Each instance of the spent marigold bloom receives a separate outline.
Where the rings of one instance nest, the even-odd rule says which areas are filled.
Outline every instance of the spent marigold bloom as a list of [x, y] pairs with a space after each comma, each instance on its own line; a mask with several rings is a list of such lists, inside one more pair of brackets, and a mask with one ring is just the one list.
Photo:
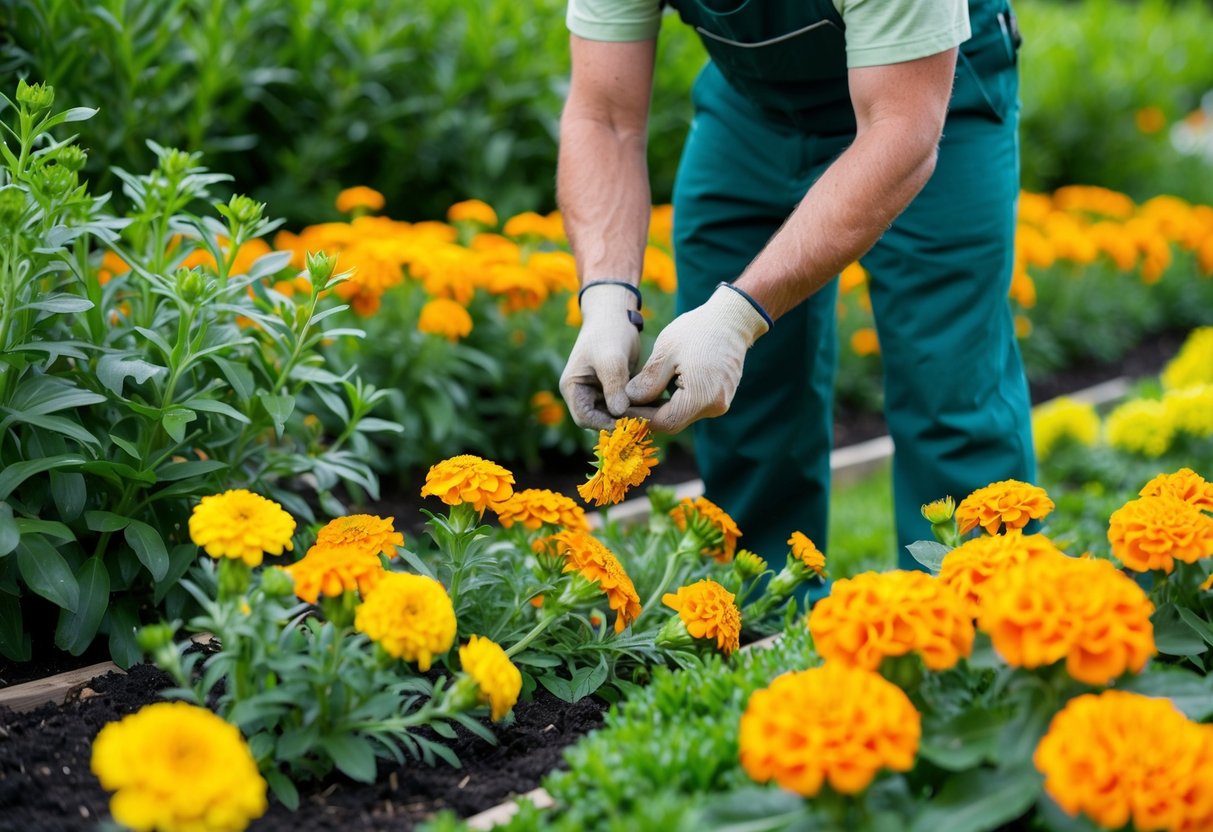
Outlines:
[[1114, 555], [1130, 570], [1141, 572], [1160, 569], [1167, 573], [1173, 571], [1175, 559], [1189, 564], [1213, 555], [1213, 519], [1202, 513], [1197, 507], [1170, 493], [1142, 497], [1128, 502], [1112, 514], [1109, 523], [1108, 538]]
[[566, 560], [565, 573], [576, 572], [588, 581], [597, 585], [607, 598], [610, 608], [616, 612], [615, 632], [621, 632], [638, 617], [641, 611], [640, 600], [633, 583], [618, 560], [608, 548], [587, 532], [567, 530], [553, 536], [558, 551]]
[[1107, 417], [1104, 426], [1106, 440], [1113, 448], [1151, 458], [1159, 457], [1169, 449], [1174, 438], [1175, 428], [1172, 414], [1162, 402], [1156, 400], [1139, 399], [1126, 402], [1115, 408]]
[[1087, 447], [1093, 446], [1098, 440], [1100, 431], [1100, 419], [1093, 405], [1066, 397], [1059, 397], [1032, 409], [1032, 428], [1035, 447], [1038, 459], [1047, 459], [1059, 445], [1066, 441], [1071, 441]]
[[565, 410], [563, 403], [550, 391], [538, 391], [531, 399], [531, 406], [535, 413], [536, 420], [541, 424], [547, 426], [559, 425], [564, 420]]
[[817, 649], [824, 658], [876, 671], [885, 658], [918, 653], [927, 667], [933, 670], [949, 669], [961, 658], [970, 655], [974, 634], [973, 623], [963, 602], [945, 585], [934, 577], [920, 571], [893, 571], [884, 573], [863, 573], [854, 578], [837, 581], [830, 595], [815, 604], [808, 618], [808, 625]]
[[388, 654], [417, 664], [419, 671], [428, 671], [435, 657], [446, 653], [454, 642], [457, 624], [453, 605], [444, 587], [437, 581], [429, 577], [405, 573], [389, 572], [382, 576], [355, 611], [355, 628], [380, 645]]
[[511, 711], [519, 698], [522, 686], [521, 673], [499, 645], [487, 638], [472, 635], [467, 644], [460, 647], [459, 654], [462, 670], [476, 682], [481, 703], [491, 705], [491, 721], [499, 721]]
[[382, 554], [390, 558], [397, 554], [396, 548], [404, 545], [403, 534], [394, 530], [394, 517], [382, 518], [374, 515], [354, 514], [334, 519], [319, 530], [316, 542], [316, 547], [352, 546], [372, 554]]
[[717, 649], [727, 655], [738, 649], [741, 626], [741, 613], [735, 602], [735, 595], [713, 580], [705, 579], [690, 585], [679, 588], [677, 593], [664, 593], [662, 603], [677, 611], [690, 636], [696, 639], [715, 640]]
[[1171, 474], [1159, 474], [1148, 482], [1139, 492], [1139, 496], [1145, 497], [1169, 494], [1182, 500], [1203, 512], [1213, 512], [1213, 485], [1191, 469], [1185, 467]]
[[458, 455], [431, 466], [427, 474], [426, 481], [420, 493], [422, 497], [436, 496], [448, 505], [470, 504], [481, 514], [490, 504], [507, 500], [513, 493], [514, 474], [497, 464], [474, 455]]
[[626, 417], [618, 420], [612, 431], [601, 430], [595, 450], [597, 471], [578, 487], [578, 492], [586, 502], [599, 506], [619, 503], [631, 487], [639, 486], [658, 463], [657, 450], [653, 447], [648, 420]]
[[1053, 510], [1054, 504], [1043, 488], [1015, 480], [1005, 480], [977, 489], [958, 505], [955, 514], [959, 533], [963, 535], [980, 526], [990, 535], [996, 534], [1003, 525], [1007, 531], [1022, 529], [1029, 521], [1042, 519]]
[[453, 343], [470, 334], [473, 327], [473, 320], [467, 309], [456, 301], [441, 297], [429, 300], [422, 308], [419, 314], [417, 328], [421, 332], [446, 338]]
[[740, 763], [749, 776], [761, 784], [774, 780], [780, 787], [810, 798], [818, 794], [826, 781], [837, 793], [856, 794], [864, 790], [882, 768], [906, 772], [913, 767], [921, 736], [921, 717], [903, 691], [875, 673], [828, 660], [824, 665], [804, 671], [783, 674], [751, 696], [739, 726]]
[[704, 496], [693, 498], [684, 498], [669, 514], [679, 530], [684, 532], [698, 521], [707, 524], [712, 533], [713, 540], [706, 542], [700, 553], [706, 557], [712, 557], [720, 563], [730, 563], [736, 551], [738, 539], [742, 534], [736, 523], [728, 513]]
[[1213, 828], [1213, 733], [1213, 727], [1189, 721], [1168, 699], [1149, 697], [1125, 691], [1111, 690], [1074, 697], [1054, 716], [1032, 759], [1037, 769], [1045, 776], [1044, 789], [1070, 816], [1085, 815], [1103, 829], [1167, 830], [1171, 832], [1196, 832]]
[[381, 210], [385, 205], [385, 197], [379, 192], [366, 186], [356, 186], [341, 191], [336, 198], [336, 209], [342, 213], [351, 213], [360, 209], [373, 212]]
[[454, 203], [447, 211], [447, 218], [449, 222], [470, 222], [477, 223], [490, 227], [495, 227], [499, 221], [495, 210], [485, 202], [475, 199]]
[[1005, 535], [983, 536], [968, 540], [945, 555], [941, 564], [939, 580], [949, 587], [966, 603], [969, 616], [976, 619], [990, 581], [1007, 569], [1014, 568], [1035, 557], [1066, 556], [1047, 537], [1038, 534], [1032, 535]]
[[91, 769], [104, 789], [114, 792], [110, 806], [114, 819], [128, 829], [163, 832], [240, 832], [268, 809], [267, 786], [248, 747], [237, 728], [209, 710], [180, 701], [149, 704], [137, 712], [104, 726], [92, 742]]
[[590, 528], [584, 510], [571, 498], [547, 489], [525, 489], [514, 493], [508, 500], [491, 505], [503, 527], [509, 528], [518, 523], [531, 530], [538, 530], [544, 525], [561, 527], [571, 530], [588, 532]]
[[189, 521], [189, 532], [192, 540], [210, 556], [217, 559], [223, 557], [241, 560], [250, 566], [259, 566], [265, 554], [281, 555], [285, 551], [293, 550], [292, 536], [296, 525], [295, 521], [279, 504], [245, 489], [234, 489], [216, 495], [204, 496], [194, 508]]
[[283, 568], [293, 578], [295, 595], [308, 603], [317, 604], [320, 596], [338, 597], [347, 591], [358, 591], [365, 597], [386, 573], [378, 554], [360, 546], [340, 544], [322, 546], [318, 544], [309, 549], [304, 558]]
[[811, 540], [801, 532], [795, 530], [787, 542], [794, 558], [804, 564], [810, 571], [823, 578], [827, 577], [825, 557]]

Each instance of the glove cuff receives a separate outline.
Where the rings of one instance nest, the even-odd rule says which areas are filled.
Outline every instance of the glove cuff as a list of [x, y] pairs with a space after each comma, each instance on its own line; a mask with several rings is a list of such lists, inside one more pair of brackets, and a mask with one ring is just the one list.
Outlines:
[[719, 320], [745, 335], [748, 346], [752, 346], [757, 339], [771, 329], [771, 319], [759, 304], [742, 291], [726, 282], [721, 282], [705, 305], [712, 307]]
[[[583, 320], [587, 325], [592, 321], [600, 325], [609, 325], [613, 321], [622, 321], [635, 327], [638, 332], [643, 329], [643, 317], [639, 314], [640, 300], [640, 292], [636, 287], [622, 282], [606, 281], [589, 283], [582, 289], [579, 298]], [[583, 304], [580, 302], [588, 296], [589, 301]]]

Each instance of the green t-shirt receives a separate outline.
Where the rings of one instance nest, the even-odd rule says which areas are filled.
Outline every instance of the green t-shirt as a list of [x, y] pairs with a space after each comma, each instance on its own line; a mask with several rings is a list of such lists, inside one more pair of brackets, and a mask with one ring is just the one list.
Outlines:
[[[967, 0], [831, 0], [844, 20], [848, 68], [855, 68], [900, 63], [936, 54], [957, 46], [970, 37]], [[620, 42], [645, 40], [656, 37], [661, 23], [661, 0], [568, 0], [567, 25], [571, 33], [590, 40]]]

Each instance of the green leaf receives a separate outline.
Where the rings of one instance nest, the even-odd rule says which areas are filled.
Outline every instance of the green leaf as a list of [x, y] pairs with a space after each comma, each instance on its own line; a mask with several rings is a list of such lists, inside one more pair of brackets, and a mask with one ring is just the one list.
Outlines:
[[984, 762], [997, 762], [997, 756], [999, 735], [1006, 722], [1005, 715], [983, 709], [973, 708], [960, 712], [949, 720], [933, 722], [929, 720], [923, 725], [923, 739], [919, 752], [921, 757], [946, 770], [957, 772], [972, 768]]
[[33, 426], [65, 435], [83, 444], [100, 446], [100, 440], [77, 422], [65, 417], [53, 415], [42, 415], [18, 411], [9, 410], [10, 415], [6, 422], [19, 422], [29, 424]]
[[1176, 656], [1194, 656], [1205, 652], [1208, 648], [1204, 640], [1181, 615], [1174, 604], [1168, 603], [1158, 608], [1152, 617], [1155, 645], [1160, 653]]
[[124, 380], [128, 377], [134, 378], [136, 383], [141, 384], [156, 376], [168, 372], [165, 367], [152, 364], [140, 358], [130, 356], [134, 354], [110, 353], [100, 358], [97, 365], [97, 375], [103, 386], [118, 396], [122, 396]]
[[1177, 610], [1180, 618], [1209, 645], [1213, 646], [1213, 626], [1206, 620], [1193, 610], [1187, 607], [1179, 606]]
[[374, 781], [376, 773], [376, 761], [373, 748], [367, 740], [359, 736], [348, 734], [327, 737], [320, 740], [320, 745], [332, 758], [337, 768], [353, 780], [369, 783]]
[[574, 673], [572, 679], [574, 701], [578, 701], [594, 693], [605, 682], [609, 675], [609, 670], [605, 657], [600, 660], [599, 664], [591, 668], [581, 668]]
[[15, 596], [0, 592], [0, 654], [13, 661], [20, 662], [28, 661], [31, 657], [31, 639], [23, 632], [23, 622], [19, 599]]
[[355, 430], [365, 433], [381, 432], [402, 433], [404, 430], [403, 426], [395, 422], [385, 420], [371, 417], [360, 419]]
[[87, 461], [84, 457], [74, 454], [63, 454], [26, 461], [5, 466], [0, 472], [0, 500], [5, 500], [16, 487], [32, 476], [52, 469], [83, 465]]
[[124, 531], [124, 537], [135, 552], [140, 561], [148, 570], [156, 582], [161, 581], [168, 572], [170, 561], [165, 545], [159, 533], [151, 526], [141, 521], [131, 520]]
[[210, 412], [226, 416], [244, 424], [252, 422], [247, 416], [226, 403], [212, 399], [197, 397], [184, 402], [185, 406], [201, 411]]
[[1154, 666], [1139, 675], [1127, 678], [1117, 684], [1116, 688], [1148, 696], [1163, 697], [1172, 701], [1176, 707], [1192, 720], [1202, 722], [1213, 716], [1213, 676], [1204, 676], [1182, 668], [1167, 666]]
[[275, 796], [288, 810], [293, 812], [298, 809], [300, 800], [298, 791], [290, 779], [276, 768], [271, 768], [263, 772], [264, 778]]
[[84, 513], [85, 523], [90, 530], [98, 532], [113, 532], [123, 529], [130, 522], [130, 518], [106, 511], [95, 510]]
[[81, 655], [92, 643], [109, 604], [110, 579], [104, 563], [96, 556], [87, 560], [75, 574], [80, 594], [79, 604], [74, 612], [61, 611], [55, 637], [56, 646], [76, 656]]
[[573, 690], [573, 686], [571, 682], [554, 674], [545, 674], [537, 679], [548, 691], [561, 700], [567, 702], [574, 702]]
[[143, 654], [137, 643], [135, 636], [139, 621], [135, 602], [130, 598], [125, 598], [111, 606], [106, 615], [109, 633], [108, 643], [112, 660], [125, 670], [143, 658]]
[[251, 397], [255, 389], [255, 382], [253, 374], [246, 366], [214, 355], [211, 360], [217, 365], [240, 401], [247, 402]]
[[1040, 775], [1028, 766], [1014, 769], [975, 769], [949, 778], [941, 791], [925, 804], [911, 826], [911, 832], [986, 832], [997, 829], [1023, 815], [1036, 802], [1042, 791]]
[[75, 541], [76, 537], [69, 527], [57, 521], [47, 521], [34, 518], [18, 518], [15, 522], [22, 535], [37, 534], [43, 534], [67, 541]]
[[24, 308], [55, 313], [80, 313], [91, 309], [95, 306], [91, 301], [85, 298], [65, 293], [59, 293], [46, 296], [29, 304]]
[[13, 511], [7, 502], [0, 502], [0, 557], [4, 557], [12, 552], [19, 543], [21, 534], [13, 518]]
[[165, 412], [162, 418], [162, 423], [166, 431], [173, 440], [179, 443], [184, 441], [186, 425], [198, 418], [193, 410], [177, 407]]
[[142, 461], [142, 457], [141, 453], [137, 446], [132, 442], [121, 437], [115, 435], [111, 433], [109, 437], [114, 444], [125, 452], [129, 456], [133, 459]]
[[939, 573], [943, 559], [952, 549], [944, 544], [934, 541], [921, 540], [910, 544], [906, 547], [913, 557], [917, 561], [933, 574]]
[[169, 591], [176, 585], [196, 560], [198, 556], [198, 548], [189, 542], [175, 545], [169, 553], [169, 566], [164, 577], [155, 583], [154, 603], [159, 605]]
[[228, 468], [228, 464], [217, 460], [200, 460], [175, 463], [167, 463], [156, 470], [157, 482], [171, 482], [189, 478], [202, 477], [211, 473]]
[[25, 535], [17, 548], [17, 562], [22, 579], [33, 592], [70, 611], [76, 611], [79, 601], [79, 587], [70, 566], [56, 548], [39, 535]]
[[288, 395], [271, 395], [267, 393], [261, 393], [258, 397], [273, 421], [278, 437], [282, 436], [285, 423], [293, 411], [295, 404], [295, 397]]
[[52, 497], [63, 520], [70, 522], [76, 520], [82, 513], [87, 497], [87, 488], [85, 479], [81, 474], [73, 472], [61, 472], [52, 470], [50, 474], [51, 490]]

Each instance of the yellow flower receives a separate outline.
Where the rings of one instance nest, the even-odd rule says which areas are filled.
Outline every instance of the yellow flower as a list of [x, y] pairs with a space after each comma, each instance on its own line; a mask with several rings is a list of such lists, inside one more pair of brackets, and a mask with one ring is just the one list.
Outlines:
[[1213, 326], [1198, 327], [1190, 332], [1179, 352], [1166, 366], [1160, 376], [1165, 389], [1177, 389], [1195, 385], [1213, 383]]
[[795, 530], [787, 542], [790, 547], [792, 556], [804, 564], [810, 571], [823, 578], [827, 577], [826, 572], [826, 562], [824, 556], [807, 536], [801, 532]]
[[1161, 401], [1139, 399], [1126, 402], [1118, 406], [1109, 414], [1105, 423], [1105, 434], [1108, 442], [1113, 448], [1153, 458], [1160, 456], [1167, 451], [1171, 444], [1175, 430], [1171, 415]]
[[1148, 482], [1139, 492], [1139, 496], [1145, 497], [1169, 494], [1188, 503], [1200, 511], [1213, 512], [1213, 485], [1190, 468], [1183, 468], [1171, 474], [1159, 474]]
[[1164, 830], [1190, 832], [1213, 829], [1213, 728], [1188, 720], [1169, 700], [1110, 689], [1098, 695], [1088, 694], [1071, 699], [1052, 720], [1032, 759], [1045, 778], [1044, 789], [1071, 817], [1083, 813], [1103, 829]]
[[1005, 480], [977, 489], [959, 504], [955, 514], [959, 533], [963, 535], [980, 525], [989, 535], [997, 534], [1000, 527], [1005, 526], [1007, 531], [1021, 529], [1031, 520], [1040, 520], [1053, 510], [1055, 504], [1041, 487], [1014, 480]]
[[1173, 571], [1175, 559], [1189, 564], [1213, 555], [1213, 519], [1202, 513], [1197, 507], [1170, 493], [1163, 492], [1155, 496], [1142, 497], [1128, 502], [1110, 516], [1108, 535], [1113, 554], [1130, 570], [1141, 572], [1160, 569], [1167, 573]]
[[493, 208], [481, 200], [472, 199], [455, 203], [448, 209], [447, 218], [451, 223], [462, 222], [470, 222], [477, 223], [490, 227], [496, 227], [498, 220], [497, 215]]
[[510, 712], [518, 700], [522, 686], [521, 673], [498, 644], [487, 638], [472, 635], [467, 643], [459, 648], [461, 668], [477, 683], [481, 704], [490, 704], [492, 721], [498, 721]]
[[878, 337], [874, 328], [864, 327], [855, 331], [850, 338], [850, 345], [853, 352], [859, 356], [879, 355], [880, 350]]
[[458, 455], [431, 466], [427, 474], [426, 482], [420, 492], [422, 497], [436, 496], [448, 505], [471, 504], [480, 514], [492, 503], [504, 501], [512, 495], [514, 479], [512, 473], [495, 463], [473, 455]]
[[685, 497], [671, 512], [671, 518], [679, 530], [685, 532], [689, 526], [698, 521], [707, 523], [713, 535], [719, 534], [719, 542], [708, 542], [701, 550], [701, 554], [706, 557], [712, 557], [720, 563], [730, 563], [735, 553], [738, 540], [742, 534], [735, 522], [727, 512], [705, 497], [700, 496], [693, 499]]
[[1036, 557], [1065, 555], [1044, 535], [1004, 535], [982, 536], [968, 540], [945, 555], [939, 573], [939, 580], [949, 587], [966, 603], [969, 616], [976, 619], [991, 581], [1008, 569], [1012, 569]]
[[569, 497], [546, 489], [525, 489], [514, 493], [508, 500], [491, 505], [503, 527], [509, 528], [518, 523], [531, 530], [538, 530], [544, 525], [561, 527], [571, 530], [588, 532], [590, 528], [584, 510]]
[[526, 263], [526, 267], [539, 277], [549, 291], [553, 293], [561, 291], [577, 292], [579, 287], [575, 261], [570, 253], [562, 251], [532, 252]]
[[524, 266], [511, 264], [498, 264], [490, 267], [486, 288], [491, 294], [501, 297], [503, 310], [507, 313], [511, 313], [525, 310], [537, 310], [548, 297], [549, 290], [542, 277]]
[[541, 424], [547, 426], [559, 425], [564, 419], [565, 409], [562, 402], [550, 391], [540, 391], [532, 396], [531, 403], [532, 408], [535, 412], [536, 420]]
[[423, 306], [420, 312], [417, 327], [419, 331], [443, 337], [453, 342], [469, 335], [473, 327], [473, 320], [467, 309], [456, 301], [441, 297], [432, 299]]
[[665, 246], [669, 248], [672, 244], [672, 232], [673, 212], [672, 205], [652, 206], [649, 227], [649, 237], [651, 241]]
[[715, 640], [717, 648], [727, 656], [738, 648], [741, 625], [741, 613], [735, 602], [735, 596], [718, 583], [709, 579], [705, 579], [681, 588], [676, 592], [663, 594], [662, 603], [677, 611], [689, 634], [696, 639]]
[[340, 191], [336, 201], [336, 209], [342, 213], [351, 213], [360, 209], [364, 209], [373, 212], [381, 210], [385, 204], [384, 195], [366, 186], [357, 186]]
[[508, 219], [503, 228], [503, 233], [508, 237], [520, 237], [533, 236], [550, 240], [558, 240], [562, 235], [563, 229], [556, 219], [546, 217], [534, 212], [525, 212]]
[[918, 652], [929, 669], [938, 670], [950, 668], [961, 658], [970, 655], [974, 634], [973, 623], [963, 602], [944, 584], [926, 573], [915, 571], [893, 571], [884, 573], [863, 573], [854, 578], [837, 581], [830, 595], [815, 604], [808, 618], [808, 625], [818, 652], [826, 659], [876, 671], [885, 658]]
[[1135, 113], [1135, 122], [1139, 131], [1145, 134], [1156, 134], [1166, 127], [1166, 116], [1159, 107], [1152, 105], [1138, 109]]
[[92, 743], [91, 768], [105, 790], [115, 792], [109, 807], [116, 822], [139, 832], [239, 832], [267, 811], [267, 786], [239, 730], [207, 709], [176, 701], [155, 703], [102, 728]]
[[578, 298], [576, 294], [571, 294], [567, 301], [566, 308], [566, 317], [565, 324], [571, 327], [580, 327], [583, 320], [580, 310]]
[[1199, 589], [1205, 591], [1213, 590], [1213, 574], [1210, 574], [1200, 586]]
[[659, 290], [668, 294], [673, 294], [677, 287], [676, 270], [674, 260], [663, 250], [650, 244], [645, 250], [642, 273], [642, 280], [649, 281], [655, 283]]
[[1059, 397], [1034, 408], [1032, 412], [1032, 427], [1037, 457], [1042, 460], [1047, 459], [1058, 445], [1065, 441], [1072, 441], [1088, 447], [1092, 446], [1099, 440], [1100, 422], [1094, 406], [1066, 397]]
[[882, 768], [908, 772], [913, 766], [921, 735], [921, 717], [903, 691], [875, 673], [829, 661], [822, 666], [779, 676], [767, 687], [752, 694], [740, 722], [739, 741], [741, 766], [759, 784], [774, 780], [780, 787], [810, 798], [817, 795], [826, 781], [837, 793], [856, 794], [864, 790]]
[[1164, 394], [1162, 402], [1176, 431], [1200, 438], [1213, 437], [1213, 384], [1199, 384], [1168, 391]]
[[597, 585], [607, 597], [610, 608], [616, 612], [615, 632], [621, 632], [638, 617], [641, 611], [640, 600], [633, 583], [615, 556], [603, 544], [586, 532], [567, 530], [553, 536], [559, 554], [567, 560], [563, 573], [577, 572], [586, 580]]
[[265, 554], [281, 555], [285, 551], [293, 550], [292, 536], [295, 529], [295, 520], [277, 503], [243, 489], [237, 489], [204, 497], [194, 508], [189, 521], [189, 533], [194, 543], [205, 550], [213, 558], [225, 557], [244, 561], [249, 566], [259, 566]]
[[866, 271], [859, 262], [854, 262], [843, 269], [840, 274], [840, 292], [845, 294], [861, 286], [866, 283], [868, 279], [868, 275]]
[[364, 597], [371, 592], [386, 572], [377, 553], [355, 545], [341, 544], [322, 546], [318, 544], [310, 549], [302, 560], [283, 568], [293, 577], [295, 595], [308, 603], [317, 604], [320, 595], [337, 597], [348, 591], [359, 591]]
[[428, 577], [404, 573], [389, 572], [382, 577], [355, 612], [355, 628], [380, 645], [388, 654], [416, 664], [421, 672], [428, 671], [435, 657], [447, 653], [454, 642], [457, 623], [452, 602], [442, 584]]
[[390, 558], [397, 554], [396, 547], [404, 546], [404, 539], [401, 533], [394, 530], [394, 517], [382, 518], [372, 515], [356, 514], [337, 518], [331, 521], [317, 533], [316, 547], [352, 546], [371, 554], [382, 554]]
[[578, 491], [584, 500], [599, 506], [621, 502], [629, 488], [640, 485], [648, 476], [652, 468], [658, 464], [657, 451], [652, 445], [649, 422], [643, 419], [625, 417], [618, 420], [613, 431], [600, 430], [599, 440], [595, 448], [597, 470], [586, 482], [578, 486]]

